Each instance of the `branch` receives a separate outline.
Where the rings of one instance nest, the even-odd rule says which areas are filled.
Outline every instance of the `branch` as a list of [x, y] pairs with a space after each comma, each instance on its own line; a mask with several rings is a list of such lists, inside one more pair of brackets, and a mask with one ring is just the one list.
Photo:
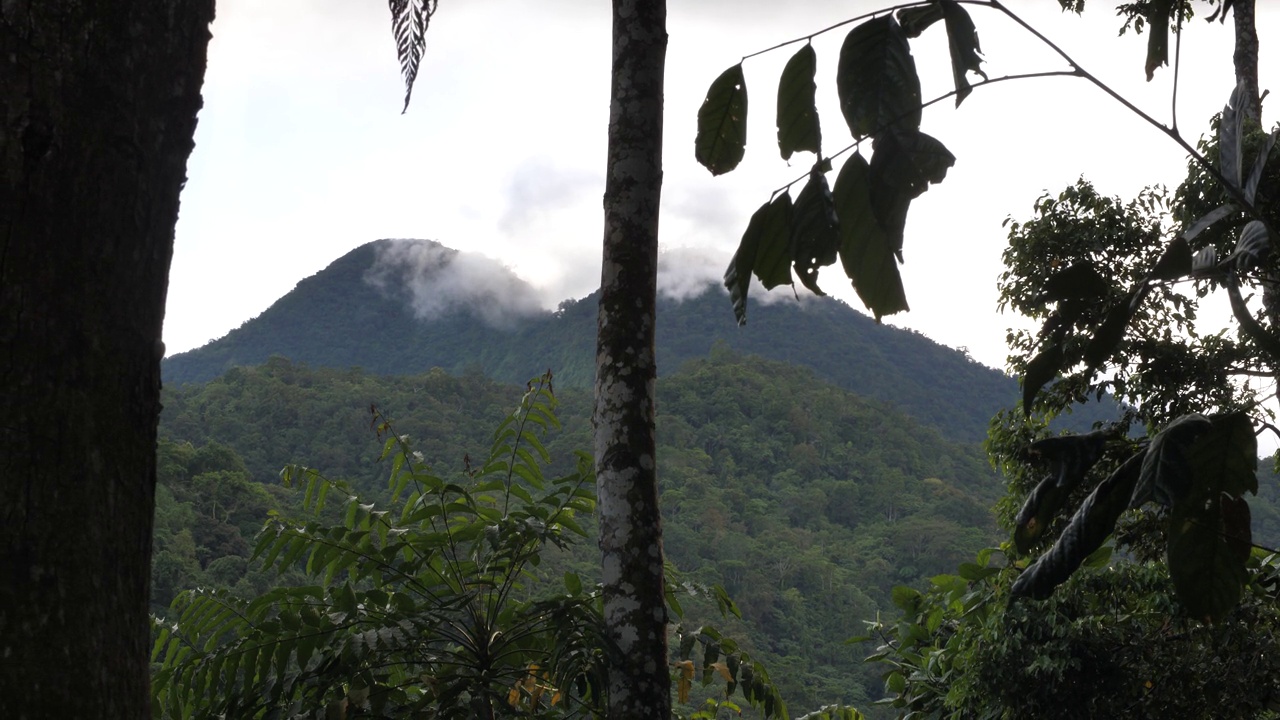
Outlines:
[[1240, 326], [1243, 333], [1258, 344], [1262, 350], [1271, 356], [1271, 365], [1275, 366], [1280, 360], [1280, 339], [1265, 329], [1250, 312], [1241, 294], [1236, 276], [1232, 273], [1224, 281], [1233, 314]]

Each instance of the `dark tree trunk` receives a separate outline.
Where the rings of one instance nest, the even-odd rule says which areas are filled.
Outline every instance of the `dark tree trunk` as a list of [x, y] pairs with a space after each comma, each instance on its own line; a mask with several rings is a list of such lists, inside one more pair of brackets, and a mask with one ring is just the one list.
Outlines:
[[666, 42], [665, 0], [614, 0], [612, 82], [605, 198], [604, 248], [598, 330], [594, 422], [605, 621], [610, 645], [609, 717], [613, 720], [666, 718], [670, 716], [670, 674], [667, 655], [662, 543], [655, 463], [655, 383], [654, 334], [662, 137], [663, 83]]
[[200, 101], [213, 0], [140, 0], [123, 4], [80, 0], [4, 0], [0, 8], [0, 718], [141, 718], [149, 716], [149, 624], [147, 619], [163, 309], [179, 199]]
[[1235, 39], [1233, 59], [1237, 84], [1242, 82], [1247, 85], [1249, 100], [1245, 109], [1246, 116], [1257, 122], [1261, 119], [1259, 73], [1259, 40], [1257, 35], [1255, 17], [1255, 0], [1236, 0], [1232, 5], [1235, 34]]

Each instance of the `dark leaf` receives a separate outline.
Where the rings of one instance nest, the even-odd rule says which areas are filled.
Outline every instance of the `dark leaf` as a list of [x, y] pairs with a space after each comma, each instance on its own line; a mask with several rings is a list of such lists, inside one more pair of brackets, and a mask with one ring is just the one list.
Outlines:
[[1232, 559], [1242, 564], [1246, 563], [1252, 550], [1251, 515], [1250, 507], [1246, 499], [1242, 497], [1233, 497], [1225, 493], [1220, 500], [1224, 539], [1228, 546], [1228, 551]]
[[1244, 188], [1244, 193], [1246, 201], [1251, 204], [1255, 201], [1256, 192], [1269, 157], [1280, 133], [1280, 128], [1270, 134], [1261, 152], [1256, 158]]
[[1025, 500], [1015, 520], [1014, 541], [1018, 554], [1026, 554], [1033, 548], [1071, 492], [1059, 486], [1055, 477], [1049, 476], [1040, 481]]
[[1207, 418], [1198, 414], [1190, 414], [1177, 418], [1152, 439], [1142, 467], [1141, 477], [1132, 497], [1131, 506], [1135, 508], [1150, 500], [1171, 507], [1192, 485], [1192, 470], [1187, 458], [1187, 451], [1199, 436], [1209, 431], [1214, 426]]
[[944, 19], [941, 4], [931, 3], [926, 5], [901, 9], [897, 14], [897, 18], [907, 38], [917, 38], [927, 29], [939, 20]]
[[1154, 0], [1147, 5], [1146, 17], [1148, 24], [1148, 49], [1145, 68], [1148, 83], [1153, 79], [1156, 68], [1168, 64], [1168, 42], [1173, 0]]
[[1270, 251], [1269, 235], [1265, 225], [1256, 219], [1247, 223], [1242, 230], [1235, 250], [1232, 255], [1238, 272], [1245, 272], [1258, 267], [1265, 261]]
[[1198, 220], [1181, 234], [1181, 237], [1188, 241], [1192, 240], [1211, 225], [1235, 212], [1238, 210], [1234, 204], [1228, 204], [1217, 208], [1204, 216]]
[[1180, 236], [1173, 239], [1154, 267], [1150, 276], [1151, 280], [1162, 281], [1175, 280], [1191, 274], [1193, 267], [1192, 256], [1187, 238]]
[[945, 178], [947, 171], [955, 163], [955, 157], [935, 138], [917, 131], [883, 133], [876, 138], [869, 175], [871, 207], [880, 225], [886, 231], [895, 251], [901, 251], [907, 213], [911, 201], [927, 190], [930, 183], [939, 183]]
[[1217, 276], [1221, 274], [1223, 269], [1218, 262], [1216, 249], [1212, 246], [1208, 246], [1196, 252], [1193, 257], [1192, 266], [1192, 276], [1198, 278], [1207, 278]]
[[1090, 373], [1097, 369], [1111, 357], [1122, 341], [1128, 323], [1145, 293], [1145, 286], [1141, 285], [1127, 297], [1111, 308], [1101, 326], [1099, 326], [1085, 348], [1083, 358]]
[[816, 85], [814, 81], [816, 70], [816, 54], [812, 46], [807, 44], [793, 55], [784, 68], [779, 84], [777, 108], [777, 125], [779, 149], [784, 160], [789, 160], [794, 152], [809, 151], [821, 154], [821, 130], [815, 102]]
[[1113, 531], [1116, 521], [1126, 508], [1143, 463], [1143, 453], [1139, 452], [1129, 458], [1087, 497], [1052, 547], [1020, 575], [1010, 591], [1014, 597], [1027, 596], [1037, 599], [1047, 598], [1055, 588], [1067, 579], [1090, 555], [1096, 551]]
[[1054, 273], [1045, 283], [1044, 291], [1037, 302], [1058, 302], [1070, 300], [1079, 300], [1094, 301], [1105, 297], [1110, 291], [1110, 285], [1098, 272], [1093, 262], [1086, 260], [1082, 260]]
[[1043, 386], [1057, 377], [1064, 359], [1063, 347], [1056, 342], [1048, 346], [1028, 362], [1023, 378], [1023, 403], [1024, 413], [1029, 416], [1034, 406], [1035, 397]]
[[[1224, 514], [1240, 515], [1237, 502], [1221, 492], [1186, 502], [1177, 503], [1170, 512], [1168, 535], [1168, 567], [1178, 597], [1190, 615], [1209, 623], [1220, 620], [1236, 606], [1247, 577], [1245, 561], [1236, 548], [1236, 541], [1229, 542], [1225, 536]], [[1224, 510], [1223, 499], [1229, 500], [1230, 507]]]
[[1256, 494], [1258, 489], [1257, 469], [1257, 441], [1251, 422], [1244, 412], [1211, 416], [1208, 420], [1210, 424], [1207, 430], [1197, 436], [1194, 443], [1187, 451], [1187, 458], [1193, 475], [1201, 483], [1208, 483], [1208, 493], [1224, 492], [1233, 497], [1238, 497], [1247, 492]]
[[841, 49], [837, 73], [837, 87], [842, 112], [853, 136], [859, 140], [892, 127], [901, 130], [917, 130], [922, 116], [920, 83], [905, 32], [892, 15], [884, 15], [859, 24], [846, 37]]
[[724, 276], [724, 284], [729, 291], [736, 319], [740, 326], [746, 322], [746, 306], [750, 283], [750, 277], [754, 273], [768, 289], [791, 282], [790, 267], [791, 263], [790, 236], [792, 209], [790, 196], [784, 193], [758, 209], [753, 215]]
[[405, 102], [402, 112], [407, 111], [412, 91], [424, 49], [426, 32], [437, 5], [437, 0], [388, 0], [392, 18], [392, 28], [406, 89]]
[[981, 59], [981, 50], [975, 26], [967, 11], [954, 0], [940, 0], [940, 4], [945, 17], [953, 74], [956, 91], [956, 107], [973, 91], [966, 75], [972, 71], [986, 79], [986, 74], [980, 69]]
[[836, 179], [833, 194], [839, 224], [840, 242], [839, 255], [845, 272], [852, 282], [859, 297], [878, 320], [882, 317], [909, 309], [905, 295], [894, 247], [872, 212], [870, 201], [869, 166], [861, 154], [855, 153], [844, 165]]
[[817, 283], [818, 269], [836, 262], [840, 241], [834, 204], [831, 192], [822, 169], [824, 164], [820, 160], [811, 171], [809, 180], [798, 195], [792, 220], [791, 242], [796, 270], [802, 284], [816, 294], [823, 295]]
[[741, 63], [724, 71], [712, 84], [698, 112], [698, 129], [695, 141], [695, 158], [715, 176], [734, 170], [745, 155], [747, 112], [748, 108], [747, 91]]
[[1070, 494], [1080, 483], [1101, 456], [1107, 440], [1114, 432], [1110, 430], [1098, 430], [1089, 433], [1048, 438], [1032, 444], [1028, 449], [1028, 455], [1035, 460], [1047, 461], [1051, 474], [1037, 485], [1024, 503], [1015, 521], [1015, 543], [1020, 554], [1028, 552], [1050, 523]]
[[1219, 169], [1225, 180], [1233, 186], [1239, 188], [1241, 184], [1242, 163], [1241, 146], [1243, 127], [1248, 99], [1248, 84], [1242, 80], [1233, 91], [1228, 103], [1223, 110], [1219, 126]]

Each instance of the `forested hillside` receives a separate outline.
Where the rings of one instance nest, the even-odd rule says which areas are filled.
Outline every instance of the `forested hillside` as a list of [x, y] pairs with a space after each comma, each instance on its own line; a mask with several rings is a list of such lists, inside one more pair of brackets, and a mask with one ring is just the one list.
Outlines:
[[[236, 366], [257, 365], [278, 354], [315, 367], [360, 368], [375, 374], [411, 376], [438, 366], [451, 374], [480, 373], [507, 383], [520, 383], [549, 367], [555, 369], [559, 386], [586, 388], [592, 383], [598, 299], [594, 294], [578, 301], [565, 301], [554, 314], [524, 307], [512, 317], [484, 317], [485, 302], [475, 312], [448, 306], [426, 318], [414, 313], [413, 283], [437, 282], [432, 270], [397, 269], [404, 275], [371, 275], [381, 253], [404, 243], [430, 242], [381, 240], [359, 247], [304, 281], [260, 315], [210, 345], [165, 359], [163, 367], [166, 386], [205, 382]], [[739, 352], [809, 367], [826, 381], [866, 397], [889, 402], [903, 412], [957, 440], [975, 443], [985, 438], [989, 418], [1018, 399], [1016, 381], [922, 335], [882, 325], [837, 300], [807, 296], [803, 301], [751, 302], [748, 325], [737, 327], [724, 289], [708, 286], [700, 296], [682, 301], [660, 299], [657, 338], [659, 372], [672, 374], [687, 361], [705, 356], [719, 342]], [[1114, 406], [1089, 404], [1078, 415], [1080, 426], [1098, 418], [1115, 419]], [[511, 277], [511, 294], [519, 298], [526, 289]], [[448, 258], [451, 251], [433, 243], [424, 246]]]
[[[742, 632], [750, 649], [768, 662], [795, 710], [838, 699], [865, 704], [882, 693], [877, 669], [863, 664], [864, 648], [842, 644], [888, 603], [894, 584], [922, 584], [929, 576], [946, 571], [996, 539], [989, 508], [1003, 488], [976, 446], [956, 444], [888, 406], [833, 387], [803, 368], [742, 356], [723, 348], [663, 379], [659, 391], [659, 475], [662, 479], [667, 554], [691, 581], [724, 584], [743, 610]], [[382, 494], [387, 470], [374, 462], [382, 446], [369, 427], [369, 404], [377, 403], [441, 474], [462, 471], [465, 453], [488, 446], [487, 432], [511, 407], [521, 388], [500, 384], [475, 373], [455, 377], [438, 370], [406, 377], [379, 377], [355, 370], [312, 368], [277, 357], [261, 367], [237, 369], [209, 383], [166, 392], [156, 548], [156, 603], [163, 604], [174, 589], [200, 584], [253, 590], [275, 581], [245, 563], [252, 532], [270, 507], [288, 510], [298, 499], [279, 487], [278, 469], [295, 461], [350, 480], [373, 500]], [[547, 442], [553, 457], [568, 463], [571, 449], [589, 447], [589, 397], [576, 388], [557, 388], [564, 428]], [[593, 544], [583, 542], [565, 562], [590, 578], [599, 562]]]

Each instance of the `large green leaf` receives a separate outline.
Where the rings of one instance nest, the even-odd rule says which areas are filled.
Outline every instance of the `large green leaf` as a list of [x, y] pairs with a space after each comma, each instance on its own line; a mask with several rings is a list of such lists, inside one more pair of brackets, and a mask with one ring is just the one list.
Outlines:
[[986, 79], [986, 74], [980, 69], [981, 51], [975, 25], [966, 10], [956, 0], [939, 0], [944, 16], [948, 35], [954, 82], [956, 90], [956, 107], [973, 91], [966, 74], [973, 72]]
[[1039, 353], [1028, 363], [1023, 376], [1023, 407], [1025, 415], [1030, 415], [1033, 407], [1035, 397], [1043, 386], [1053, 380], [1058, 374], [1064, 361], [1064, 351], [1060, 342], [1052, 342]]
[[940, 141], [924, 133], [913, 130], [882, 133], [875, 140], [874, 151], [870, 164], [870, 197], [873, 213], [888, 235], [895, 251], [901, 251], [907, 213], [911, 201], [926, 191], [931, 183], [939, 183], [944, 179], [948, 170], [955, 163], [955, 158]]
[[1209, 425], [1195, 440], [1186, 453], [1190, 471], [1198, 484], [1204, 483], [1211, 493], [1224, 492], [1233, 497], [1238, 497], [1247, 492], [1256, 494], [1258, 490], [1257, 469], [1257, 441], [1251, 422], [1245, 413], [1237, 412], [1213, 416], [1208, 419]]
[[818, 269], [836, 262], [840, 241], [833, 198], [823, 171], [824, 163], [820, 159], [811, 171], [809, 180], [798, 195], [792, 220], [791, 242], [796, 270], [803, 285], [816, 294], [823, 295], [817, 283]]
[[735, 169], [745, 154], [748, 101], [747, 88], [740, 63], [723, 72], [712, 84], [698, 112], [698, 129], [695, 141], [695, 158], [715, 176]]
[[837, 73], [837, 88], [843, 114], [853, 136], [859, 139], [874, 135], [892, 127], [899, 130], [917, 130], [922, 116], [920, 83], [905, 32], [892, 15], [883, 15], [856, 26], [846, 37], [841, 49]]
[[1148, 27], [1148, 49], [1145, 67], [1147, 82], [1151, 81], [1157, 68], [1168, 63], [1168, 44], [1170, 20], [1173, 9], [1173, 0], [1153, 0], [1147, 3], [1145, 15]]
[[[1170, 514], [1168, 534], [1168, 562], [1170, 575], [1179, 599], [1190, 615], [1210, 623], [1222, 619], [1238, 602], [1247, 576], [1244, 558], [1236, 551], [1237, 543], [1227, 539], [1224, 514], [1247, 519], [1247, 503], [1243, 515], [1240, 506], [1244, 501], [1219, 492], [1175, 504]], [[1234, 525], [1237, 539], [1240, 527], [1237, 521]]]
[[1020, 553], [1028, 552], [1044, 531], [1070, 495], [1101, 456], [1107, 440], [1115, 431], [1103, 429], [1084, 434], [1047, 438], [1032, 444], [1027, 450], [1030, 458], [1048, 462], [1051, 474], [1036, 486], [1024, 503], [1015, 520], [1015, 544]]
[[779, 149], [784, 160], [789, 160], [794, 152], [809, 151], [821, 154], [821, 130], [815, 101], [816, 85], [814, 79], [816, 71], [816, 54], [811, 44], [807, 44], [790, 58], [783, 71], [779, 84], [777, 108], [777, 125]]
[[1129, 458], [1086, 498], [1052, 547], [1021, 574], [1010, 590], [1013, 597], [1028, 596], [1037, 599], [1047, 598], [1057, 586], [1066, 580], [1105, 540], [1113, 532], [1116, 521], [1126, 508], [1142, 467], [1143, 453], [1139, 452]]
[[1270, 253], [1270, 244], [1269, 235], [1265, 225], [1261, 221], [1253, 220], [1246, 224], [1240, 233], [1236, 248], [1231, 256], [1235, 263], [1237, 271], [1243, 273], [1260, 266]]
[[1123, 298], [1110, 309], [1102, 324], [1098, 327], [1085, 348], [1083, 358], [1090, 372], [1102, 366], [1115, 352], [1123, 339], [1128, 323], [1139, 305], [1146, 295], [1147, 289], [1146, 284], [1140, 284], [1127, 297]]
[[1211, 421], [1200, 414], [1188, 414], [1178, 418], [1152, 438], [1142, 469], [1141, 476], [1132, 498], [1132, 506], [1136, 507], [1150, 500], [1169, 506], [1174, 505], [1192, 486], [1192, 469], [1187, 457], [1187, 451], [1197, 439], [1213, 427]]
[[913, 38], [920, 36], [923, 32], [938, 21], [943, 19], [943, 11], [941, 5], [936, 3], [931, 3], [924, 5], [900, 9], [896, 15], [906, 37]]
[[1237, 188], [1241, 186], [1242, 165], [1242, 153], [1241, 146], [1245, 113], [1244, 105], [1248, 102], [1248, 85], [1242, 80], [1233, 91], [1227, 104], [1223, 110], [1219, 125], [1219, 169], [1224, 179], [1233, 186]]
[[882, 317], [909, 309], [907, 303], [894, 248], [873, 213], [870, 202], [869, 165], [860, 153], [855, 153], [844, 165], [836, 179], [833, 194], [839, 225], [840, 242], [839, 256], [846, 275], [850, 278], [859, 297], [878, 320]]
[[1187, 238], [1180, 235], [1172, 240], [1151, 272], [1150, 279], [1160, 281], [1176, 280], [1190, 274], [1192, 270], [1192, 255]]
[[756, 274], [767, 289], [792, 282], [790, 268], [792, 256], [791, 248], [792, 202], [789, 194], [783, 193], [772, 201], [761, 206], [753, 215], [724, 276], [724, 283], [729, 292], [737, 322], [741, 325], [746, 323], [746, 303], [752, 274]]

